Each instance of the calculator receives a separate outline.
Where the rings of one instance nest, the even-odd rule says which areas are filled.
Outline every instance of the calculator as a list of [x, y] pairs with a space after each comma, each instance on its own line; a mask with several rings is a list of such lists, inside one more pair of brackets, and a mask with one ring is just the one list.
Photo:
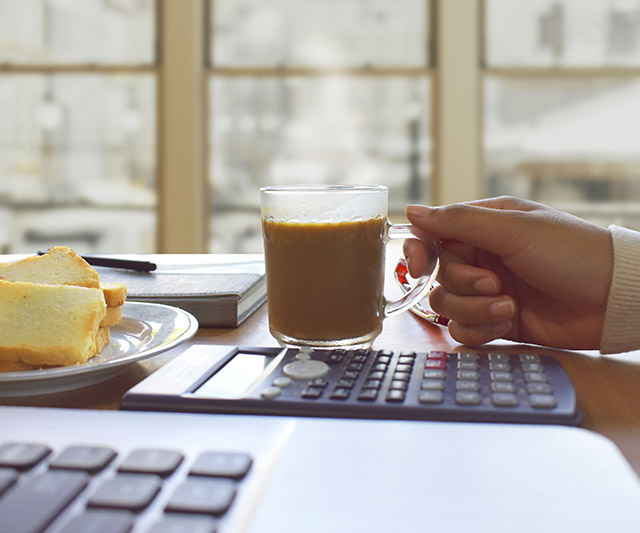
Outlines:
[[362, 418], [559, 424], [576, 425], [581, 421], [575, 390], [568, 375], [555, 357], [530, 353], [477, 353], [469, 351], [406, 351], [355, 349], [302, 350], [293, 348], [223, 346], [199, 344], [191, 347], [127, 392], [121, 402], [122, 409], [189, 411], [197, 412]]

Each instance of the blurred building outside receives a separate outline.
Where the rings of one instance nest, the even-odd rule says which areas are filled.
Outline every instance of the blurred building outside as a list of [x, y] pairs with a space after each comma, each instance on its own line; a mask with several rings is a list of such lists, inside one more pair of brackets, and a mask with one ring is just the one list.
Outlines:
[[[432, 43], [438, 44], [438, 29], [429, 0], [209, 0], [206, 24], [207, 175], [209, 216], [208, 251], [219, 253], [261, 252], [258, 191], [262, 185], [285, 183], [381, 183], [389, 186], [392, 216], [399, 218], [408, 202], [438, 202], [437, 152], [445, 141], [434, 135], [434, 117], [440, 96], [435, 84], [440, 71]], [[86, 253], [150, 253], [157, 249], [159, 165], [158, 161], [159, 95], [157, 40], [163, 38], [159, 5], [151, 0], [0, 0], [0, 191], [0, 252], [33, 252], [53, 244], [67, 243]], [[483, 195], [514, 194], [553, 205], [603, 225], [614, 223], [640, 228], [640, 0], [485, 0], [477, 22], [484, 30], [484, 49], [477, 51], [481, 78], [477, 91], [483, 118], [477, 141], [482, 153]], [[454, 125], [462, 132], [469, 129], [462, 123]], [[173, 175], [161, 179], [180, 180], [185, 177]]]

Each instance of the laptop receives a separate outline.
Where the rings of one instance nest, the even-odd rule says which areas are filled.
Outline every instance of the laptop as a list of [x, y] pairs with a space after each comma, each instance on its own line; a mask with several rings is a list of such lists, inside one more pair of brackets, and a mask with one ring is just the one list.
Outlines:
[[599, 435], [576, 427], [512, 424], [316, 418], [184, 413], [105, 411], [0, 406], [0, 533], [89, 531], [261, 533], [394, 532], [539, 532], [574, 531], [615, 533], [640, 531], [640, 482], [613, 443]]

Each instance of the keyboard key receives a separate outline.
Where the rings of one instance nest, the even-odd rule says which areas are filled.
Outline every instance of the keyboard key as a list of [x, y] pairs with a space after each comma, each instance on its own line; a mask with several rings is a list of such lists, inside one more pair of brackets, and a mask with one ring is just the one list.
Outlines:
[[514, 383], [507, 381], [495, 381], [491, 383], [491, 391], [499, 393], [514, 393], [516, 389]]
[[524, 376], [525, 381], [530, 382], [547, 382], [547, 379], [545, 373], [541, 372], [526, 372], [525, 371]]
[[495, 353], [489, 353], [488, 356], [489, 361], [496, 362], [508, 362], [509, 360], [509, 355], [505, 354]]
[[51, 453], [51, 449], [47, 445], [17, 442], [15, 443], [6, 443], [0, 447], [0, 467], [11, 467], [21, 471], [30, 469], [41, 461]]
[[321, 397], [324, 391], [324, 387], [313, 386], [309, 386], [304, 389], [301, 393], [301, 397], [305, 399], [317, 399]]
[[423, 374], [423, 378], [428, 379], [440, 379], [444, 380], [447, 376], [446, 372], [444, 370], [434, 369], [426, 369]]
[[61, 529], [60, 533], [128, 533], [134, 525], [134, 514], [124, 511], [109, 511], [91, 510], [74, 517]]
[[461, 352], [459, 353], [458, 354], [458, 360], [463, 361], [476, 361], [479, 359], [479, 355], [475, 353], [469, 353]]
[[378, 390], [374, 388], [368, 388], [360, 391], [357, 397], [358, 400], [363, 401], [375, 401], [377, 398]]
[[54, 458], [50, 464], [50, 468], [57, 469], [82, 470], [92, 474], [96, 473], [104, 469], [116, 456], [116, 452], [110, 448], [94, 446], [70, 446], [62, 451], [58, 456]]
[[476, 370], [479, 368], [479, 364], [475, 361], [458, 361], [457, 366], [458, 370]]
[[548, 394], [531, 394], [528, 398], [531, 406], [537, 409], [551, 409], [556, 407], [556, 403], [555, 399], [552, 395]]
[[0, 468], [0, 495], [16, 482], [18, 476], [17, 471], [12, 468]]
[[479, 372], [474, 370], [459, 370], [457, 373], [457, 379], [462, 380], [478, 380], [479, 378]]
[[460, 391], [480, 391], [480, 386], [478, 381], [461, 380], [456, 382], [456, 389]]
[[424, 379], [421, 384], [421, 389], [426, 390], [444, 390], [445, 386], [445, 382], [440, 379]]
[[88, 503], [89, 507], [120, 509], [138, 512], [146, 508], [151, 502], [159, 491], [161, 486], [161, 480], [160, 476], [145, 474], [120, 474], [112, 478], [104, 481], [90, 498]]
[[166, 507], [166, 511], [201, 514], [206, 514], [216, 516], [222, 515], [230, 506], [236, 494], [236, 483], [230, 480], [224, 479], [202, 478], [190, 478], [179, 486], [171, 497]]
[[406, 394], [405, 391], [398, 389], [394, 389], [389, 391], [386, 397], [386, 401], [388, 402], [395, 403], [399, 403], [404, 402]]
[[476, 392], [470, 391], [457, 391], [455, 396], [455, 400], [457, 404], [462, 405], [476, 405], [480, 404], [482, 398], [480, 394]]
[[535, 363], [523, 362], [521, 366], [522, 366], [523, 371], [528, 372], [544, 372], [544, 368], [542, 364], [538, 363]]
[[397, 380], [393, 379], [389, 385], [389, 389], [394, 390], [401, 390], [406, 391], [408, 388], [408, 381], [402, 380]]
[[531, 362], [536, 363], [540, 362], [540, 359], [538, 355], [532, 354], [520, 354], [519, 357], [521, 362]]
[[513, 393], [503, 392], [498, 392], [491, 394], [492, 402], [495, 406], [500, 407], [514, 407], [518, 405], [518, 400], [517, 396]]
[[249, 454], [241, 452], [213, 452], [205, 452], [198, 456], [190, 471], [190, 475], [202, 476], [231, 478], [237, 480], [242, 479], [248, 472], [252, 466], [253, 460]]
[[35, 475], [17, 486], [6, 494], [0, 502], [0, 532], [33, 533], [41, 532], [61, 513], [69, 506], [88, 483], [89, 477], [86, 473], [75, 471], [50, 471], [46, 473]]
[[124, 472], [146, 474], [155, 474], [162, 477], [166, 477], [173, 473], [180, 464], [184, 457], [180, 452], [173, 450], [151, 449], [136, 449], [131, 452], [120, 465], [118, 469], [120, 472]]
[[419, 392], [418, 399], [419, 403], [426, 404], [435, 404], [442, 403], [444, 396], [442, 391], [436, 390], [422, 390]]
[[529, 394], [551, 394], [552, 390], [551, 386], [547, 383], [539, 382], [532, 382], [526, 384], [526, 389]]
[[514, 378], [512, 373], [511, 372], [503, 371], [491, 371], [490, 374], [490, 379], [493, 381], [513, 381]]
[[174, 515], [165, 515], [162, 519], [151, 526], [148, 533], [216, 533], [218, 521], [216, 519], [206, 516], [198, 516], [180, 515], [176, 514]]
[[336, 387], [331, 393], [329, 397], [330, 399], [337, 400], [345, 400], [349, 397], [351, 389], [350, 388], [342, 387]]

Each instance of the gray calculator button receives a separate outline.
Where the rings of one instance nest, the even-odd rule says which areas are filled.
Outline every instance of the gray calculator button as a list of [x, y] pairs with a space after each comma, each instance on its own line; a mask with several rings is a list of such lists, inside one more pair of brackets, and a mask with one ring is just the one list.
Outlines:
[[529, 394], [551, 394], [552, 390], [550, 385], [548, 383], [538, 382], [532, 382], [526, 384], [526, 389]]
[[481, 396], [478, 392], [466, 391], [457, 391], [455, 396], [455, 400], [457, 404], [462, 405], [476, 405], [480, 404], [481, 400]]
[[273, 385], [280, 388], [285, 388], [291, 385], [292, 381], [289, 377], [279, 377], [275, 379], [274, 378]]
[[279, 387], [272, 386], [268, 387], [267, 387], [261, 391], [261, 394], [262, 398], [267, 399], [271, 399], [275, 398], [281, 394], [281, 390]]
[[460, 380], [456, 384], [456, 389], [460, 391], [478, 391], [480, 387], [478, 381]]
[[508, 381], [495, 381], [491, 383], [491, 388], [492, 392], [509, 393], [515, 393], [515, 387], [513, 383]]
[[531, 406], [535, 408], [550, 409], [555, 407], [556, 403], [554, 397], [550, 394], [531, 394], [528, 399]]
[[513, 376], [510, 372], [500, 371], [494, 371], [490, 372], [490, 377], [492, 381], [513, 381]]
[[433, 404], [442, 403], [444, 397], [442, 392], [438, 390], [421, 390], [418, 396], [419, 403], [428, 404]]
[[523, 371], [528, 372], [544, 372], [544, 367], [539, 363], [522, 362], [522, 367]]
[[492, 394], [492, 402], [495, 406], [502, 407], [513, 407], [518, 405], [518, 399], [516, 395], [512, 393], [504, 392], [496, 392]]
[[462, 380], [478, 380], [479, 378], [479, 374], [477, 371], [471, 370], [459, 370], [457, 373], [457, 379]]
[[524, 374], [524, 378], [526, 382], [547, 382], [547, 379], [545, 374], [541, 372], [525, 372]]
[[282, 372], [287, 376], [293, 379], [304, 379], [306, 380], [324, 376], [329, 372], [330, 367], [325, 362], [314, 360], [297, 360], [285, 365]]
[[426, 390], [442, 390], [445, 388], [445, 384], [443, 380], [437, 379], [424, 379], [421, 385], [421, 389]]
[[426, 369], [424, 372], [423, 377], [426, 379], [445, 379], [447, 375], [446, 371], [438, 369]]
[[495, 353], [492, 353], [488, 354], [489, 361], [496, 362], [509, 362], [509, 357], [507, 354]]
[[540, 359], [538, 355], [532, 354], [520, 354], [519, 358], [521, 362], [530, 362], [539, 363]]
[[477, 370], [478, 368], [478, 363], [475, 361], [458, 361], [457, 366], [458, 370]]
[[458, 353], [458, 360], [463, 361], [477, 361], [479, 357], [478, 354], [474, 353], [468, 353], [460, 352], [462, 353]]
[[499, 362], [490, 362], [489, 365], [489, 369], [493, 371], [504, 371], [508, 372], [511, 371], [511, 367], [509, 363], [501, 361], [497, 361]]

